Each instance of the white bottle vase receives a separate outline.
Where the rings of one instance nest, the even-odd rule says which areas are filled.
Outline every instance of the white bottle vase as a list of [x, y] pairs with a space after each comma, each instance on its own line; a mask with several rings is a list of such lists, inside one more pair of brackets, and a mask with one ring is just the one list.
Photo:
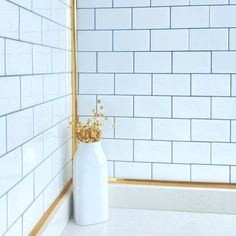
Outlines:
[[74, 158], [73, 165], [73, 207], [74, 219], [77, 224], [82, 225], [88, 225], [100, 223], [108, 220], [108, 174], [106, 158], [101, 145], [101, 141], [93, 143], [86, 143], [80, 142], [79, 146]]

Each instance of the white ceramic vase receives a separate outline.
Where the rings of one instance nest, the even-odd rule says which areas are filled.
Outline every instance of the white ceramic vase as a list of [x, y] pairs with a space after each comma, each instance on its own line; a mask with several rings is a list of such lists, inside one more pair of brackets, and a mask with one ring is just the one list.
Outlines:
[[77, 224], [82, 225], [89, 225], [104, 222], [108, 220], [108, 174], [106, 158], [101, 145], [101, 141], [93, 143], [86, 143], [80, 142], [76, 153], [74, 158], [73, 165], [73, 205], [73, 209], [74, 219]]

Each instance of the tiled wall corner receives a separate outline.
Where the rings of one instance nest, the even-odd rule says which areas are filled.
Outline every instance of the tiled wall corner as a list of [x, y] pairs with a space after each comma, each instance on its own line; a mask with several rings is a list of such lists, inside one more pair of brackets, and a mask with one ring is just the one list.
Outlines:
[[104, 134], [103, 145], [108, 159], [109, 171], [111, 177], [188, 181], [219, 182], [236, 182], [235, 166], [236, 116], [235, 108], [236, 82], [236, 55], [235, 51], [236, 30], [236, 1], [224, 0], [127, 0], [83, 1], [78, 0], [78, 75], [79, 79], [78, 92], [78, 105], [79, 115], [84, 119], [90, 115], [97, 98], [104, 100], [105, 112], [116, 125], [115, 131]]
[[20, 1], [0, 0], [0, 7], [0, 139], [0, 231], [0, 235], [8, 236], [12, 235], [23, 236], [29, 235], [31, 230], [61, 191], [71, 176], [71, 133], [68, 127], [68, 121], [71, 114], [71, 72], [70, 57], [71, 53], [70, 40], [70, 5], [69, 1], [53, 0], [34, 0]]

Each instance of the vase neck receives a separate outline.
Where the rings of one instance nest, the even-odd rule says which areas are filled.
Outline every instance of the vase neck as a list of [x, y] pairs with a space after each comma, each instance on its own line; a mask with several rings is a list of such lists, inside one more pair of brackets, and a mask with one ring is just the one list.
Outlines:
[[101, 147], [101, 141], [97, 141], [99, 142], [89, 143], [80, 142], [78, 148], [93, 148], [93, 149]]

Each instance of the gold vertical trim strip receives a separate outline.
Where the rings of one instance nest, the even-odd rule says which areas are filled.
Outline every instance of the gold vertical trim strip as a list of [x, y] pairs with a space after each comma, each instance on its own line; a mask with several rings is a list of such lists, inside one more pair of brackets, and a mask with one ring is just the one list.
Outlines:
[[77, 21], [77, 5], [76, 0], [72, 0], [71, 11], [71, 26], [72, 30], [71, 35], [71, 41], [72, 61], [71, 59], [72, 67], [72, 157], [74, 157], [77, 148], [76, 131], [76, 126], [77, 116], [77, 39], [76, 35], [77, 35], [76, 29]]

